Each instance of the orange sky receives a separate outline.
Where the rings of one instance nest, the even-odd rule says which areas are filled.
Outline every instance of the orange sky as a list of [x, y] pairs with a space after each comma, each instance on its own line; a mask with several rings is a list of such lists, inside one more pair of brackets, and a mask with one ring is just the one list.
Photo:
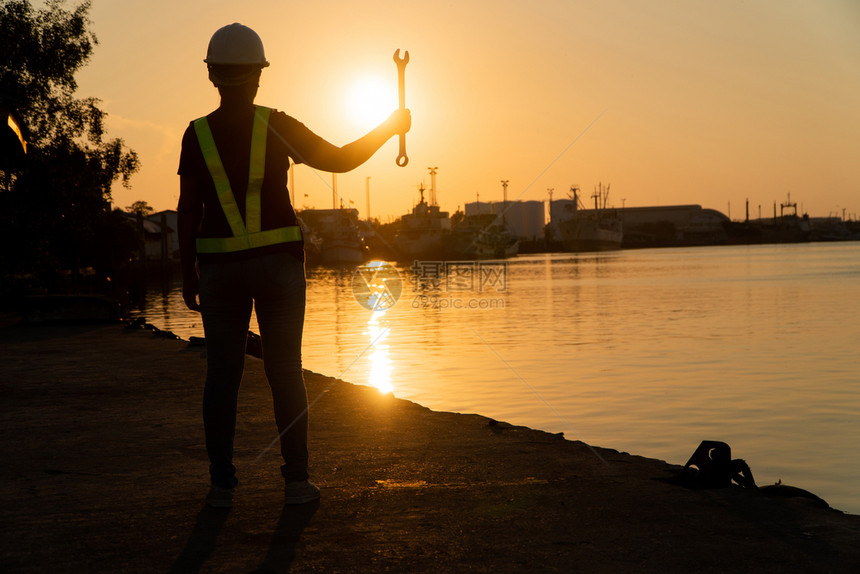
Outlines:
[[[438, 166], [437, 196], [442, 208], [451, 211], [471, 200], [502, 200], [501, 179], [509, 180], [508, 199], [546, 199], [549, 187], [559, 199], [575, 183], [589, 193], [598, 183], [611, 184], [610, 204], [631, 206], [696, 203], [742, 218], [747, 197], [752, 217], [772, 214], [774, 201], [784, 201], [788, 192], [810, 215], [860, 214], [860, 7], [855, 0], [666, 1], [575, 0], [422, 2], [413, 0], [287, 2], [262, 0], [252, 3], [192, 0], [94, 0], [89, 16], [100, 43], [89, 65], [79, 75], [79, 97], [98, 96], [109, 115], [109, 135], [122, 138], [141, 155], [142, 167], [129, 189], [115, 187], [114, 201], [121, 208], [143, 199], [159, 210], [175, 208], [178, 197], [177, 165], [181, 135], [189, 121], [214, 109], [218, 100], [202, 62], [209, 38], [218, 27], [236, 21], [252, 27], [262, 36], [271, 66], [264, 71], [257, 103], [282, 109], [339, 146], [361, 136], [363, 128], [347, 100], [354, 84], [368, 75], [385, 80], [390, 91], [383, 96], [396, 103], [395, 49], [409, 50], [411, 59], [406, 70], [406, 100], [413, 113], [413, 128], [407, 137], [408, 167], [396, 167], [397, 139], [391, 140], [369, 163], [338, 178], [338, 192], [365, 215], [365, 179], [371, 177], [371, 215], [386, 220], [408, 211], [417, 200], [419, 183], [431, 184], [427, 167]], [[294, 174], [298, 206], [331, 207], [330, 175], [299, 166]]]

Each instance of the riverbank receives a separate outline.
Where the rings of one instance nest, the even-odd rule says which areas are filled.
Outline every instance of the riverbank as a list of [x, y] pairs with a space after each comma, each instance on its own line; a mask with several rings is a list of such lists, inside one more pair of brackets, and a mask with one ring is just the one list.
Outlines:
[[665, 571], [854, 572], [860, 565], [860, 517], [828, 509], [805, 497], [781, 498], [743, 489], [691, 490], [670, 483], [680, 469], [664, 462], [586, 445], [536, 430], [496, 423], [482, 416], [439, 412], [359, 386], [308, 372], [306, 378], [311, 406], [311, 473], [324, 493], [319, 504], [283, 507], [277, 449], [264, 450], [277, 437], [261, 360], [248, 356], [241, 397], [235, 458], [241, 482], [232, 511], [205, 508], [207, 469], [199, 407], [205, 368], [203, 349], [145, 331], [109, 326], [16, 326], [0, 328], [0, 378], [3, 409], [2, 522], [4, 529], [1, 569], [6, 572], [356, 572], [444, 572]]

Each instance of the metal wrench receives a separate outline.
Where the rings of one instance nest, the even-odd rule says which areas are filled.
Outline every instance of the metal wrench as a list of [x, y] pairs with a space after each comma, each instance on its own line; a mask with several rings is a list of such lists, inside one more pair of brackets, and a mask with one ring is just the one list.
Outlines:
[[[399, 54], [400, 50], [396, 49], [393, 58], [398, 70], [399, 109], [405, 109], [405, 68], [409, 60], [409, 54], [408, 50], [404, 52], [404, 57], [400, 59]], [[406, 154], [406, 150], [405, 133], [399, 135], [399, 153], [396, 159], [396, 164], [401, 167], [407, 166], [408, 158]]]

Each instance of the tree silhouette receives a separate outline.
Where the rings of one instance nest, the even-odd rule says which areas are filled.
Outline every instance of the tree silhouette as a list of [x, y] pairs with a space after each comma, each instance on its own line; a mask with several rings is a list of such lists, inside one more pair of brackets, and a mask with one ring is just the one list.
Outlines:
[[147, 202], [142, 200], [139, 200], [134, 202], [129, 206], [126, 207], [126, 211], [135, 215], [139, 214], [145, 217], [152, 214], [154, 210]]
[[0, 239], [4, 246], [0, 253], [0, 267], [6, 292], [10, 285], [20, 285], [23, 276], [49, 290], [62, 287], [60, 277], [77, 275], [80, 269], [91, 266], [106, 272], [125, 255], [117, 252], [116, 235], [126, 237], [125, 218], [110, 210], [111, 186], [118, 180], [127, 186], [130, 177], [139, 167], [137, 155], [118, 138], [107, 139], [104, 128], [105, 115], [95, 98], [77, 99], [75, 75], [87, 62], [97, 42], [95, 35], [88, 30], [89, 1], [67, 10], [64, 0], [48, 0], [43, 8], [35, 10], [28, 0], [8, 0], [0, 4], [0, 54], [0, 108], [7, 110], [16, 120], [26, 144], [26, 154], [3, 147], [4, 156], [0, 162]]

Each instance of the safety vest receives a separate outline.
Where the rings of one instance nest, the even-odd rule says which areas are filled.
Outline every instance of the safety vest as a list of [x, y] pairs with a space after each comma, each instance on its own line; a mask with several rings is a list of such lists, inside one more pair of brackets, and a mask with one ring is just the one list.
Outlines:
[[227, 253], [295, 241], [302, 241], [300, 226], [289, 226], [261, 231], [261, 190], [265, 172], [266, 145], [268, 125], [271, 109], [257, 105], [253, 124], [250, 151], [250, 165], [248, 185], [246, 194], [245, 217], [244, 222], [239, 210], [227, 175], [222, 163], [206, 117], [195, 120], [193, 124], [204, 160], [212, 177], [219, 202], [232, 232], [233, 237], [213, 238], [196, 238], [197, 253]]

